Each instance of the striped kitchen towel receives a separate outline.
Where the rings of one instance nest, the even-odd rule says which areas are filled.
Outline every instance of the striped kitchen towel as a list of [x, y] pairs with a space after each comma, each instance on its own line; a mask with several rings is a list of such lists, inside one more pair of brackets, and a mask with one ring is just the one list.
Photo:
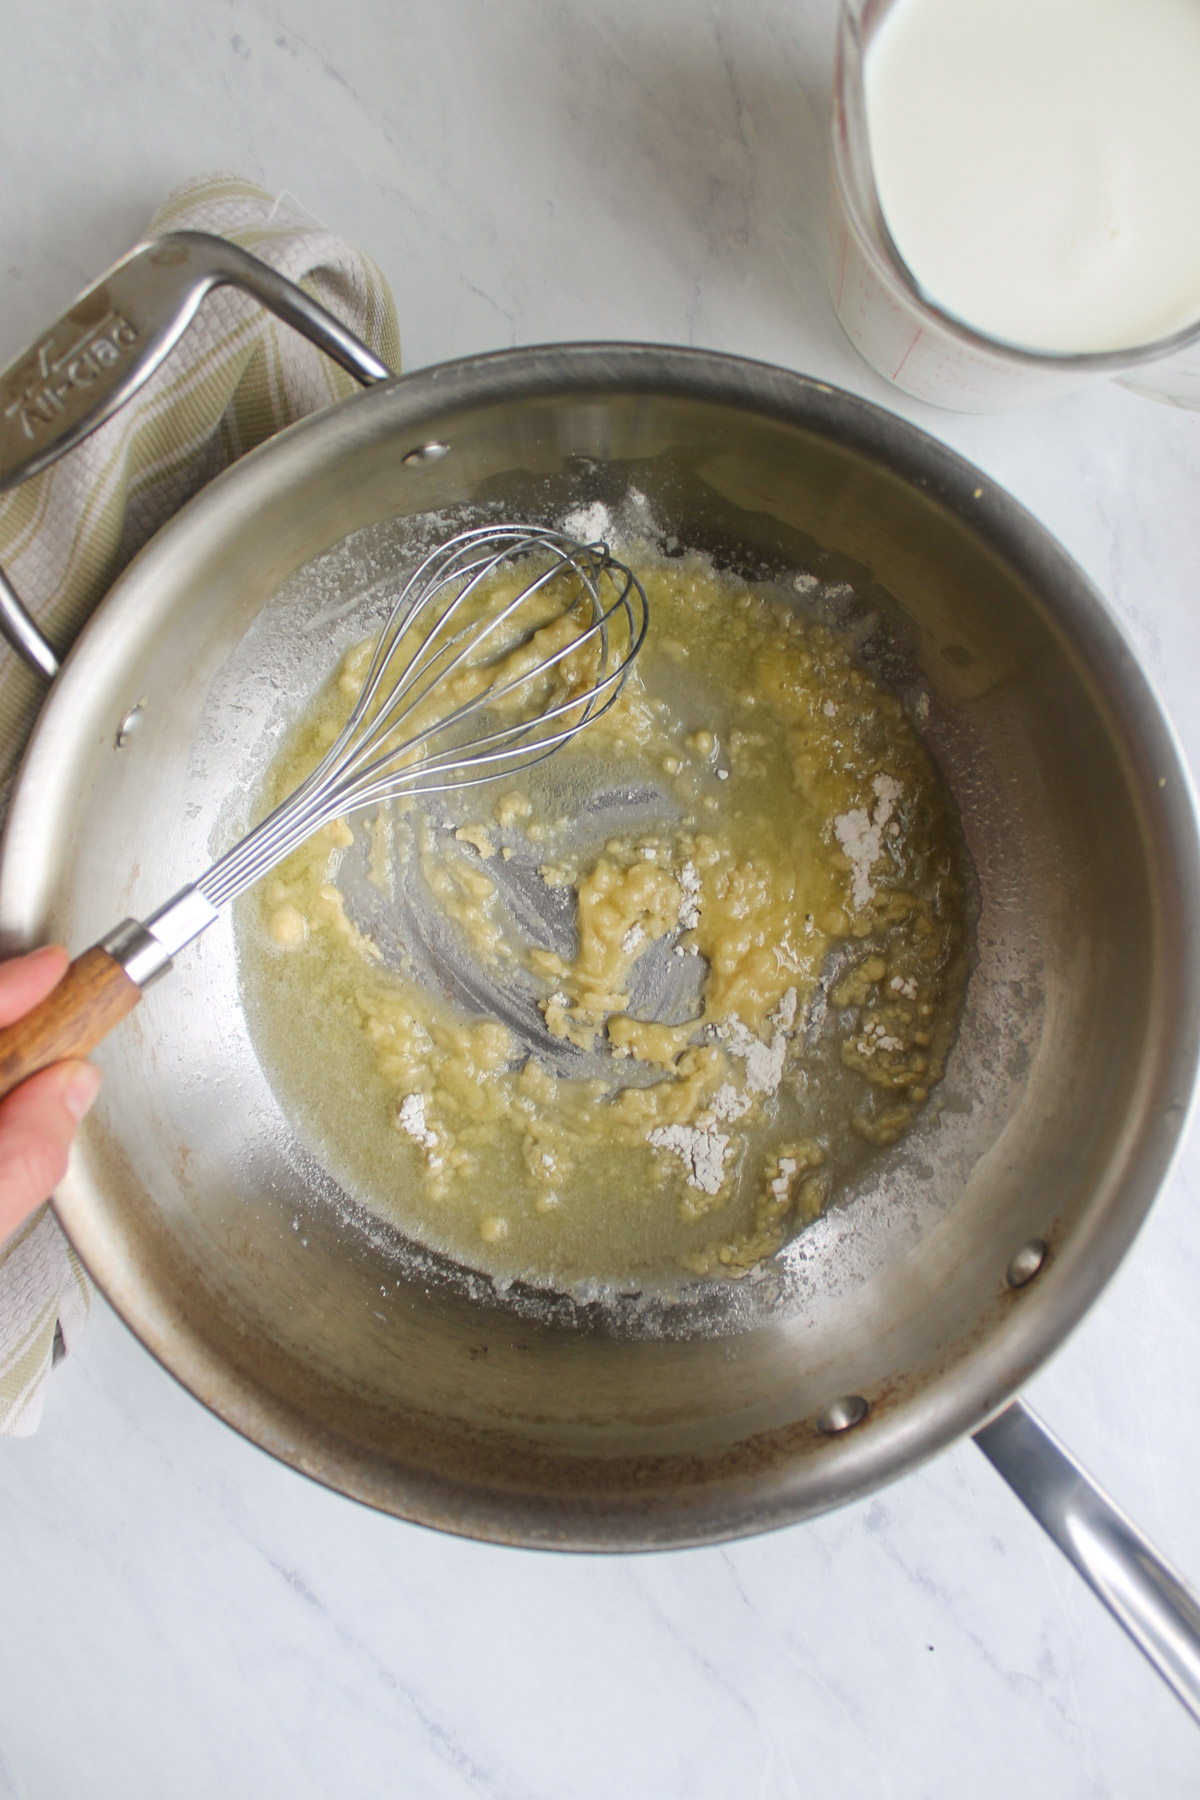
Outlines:
[[[55, 649], [65, 652], [121, 569], [175, 510], [237, 457], [291, 422], [356, 390], [356, 382], [308, 342], [241, 293], [222, 287], [207, 297], [181, 342], [129, 404], [60, 462], [0, 500], [0, 566]], [[277, 198], [237, 175], [219, 173], [192, 179], [171, 194], [151, 222], [150, 233], [193, 228], [226, 236], [296, 282], [352, 329], [394, 370], [400, 363], [393, 299], [378, 266], [284, 196]], [[0, 1249], [0, 1434], [30, 1435], [40, 1420], [45, 1384], [57, 1351], [70, 1349], [90, 1309], [91, 1285], [48, 1207], [44, 1207]], [[0, 814], [5, 807], [18, 760], [43, 696], [38, 679], [4, 646], [0, 651]]]

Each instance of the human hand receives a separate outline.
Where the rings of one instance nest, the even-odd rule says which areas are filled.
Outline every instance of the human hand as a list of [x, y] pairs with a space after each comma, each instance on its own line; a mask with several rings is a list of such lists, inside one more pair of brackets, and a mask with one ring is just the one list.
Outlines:
[[[66, 1171], [69, 1150], [77, 1126], [95, 1099], [101, 1080], [100, 1071], [86, 1061], [74, 1059], [58, 1063], [25, 1080], [0, 1102], [0, 1245], [52, 1191]], [[50, 946], [0, 964], [0, 1028], [17, 1021], [44, 999], [65, 973], [69, 959], [61, 946]]]

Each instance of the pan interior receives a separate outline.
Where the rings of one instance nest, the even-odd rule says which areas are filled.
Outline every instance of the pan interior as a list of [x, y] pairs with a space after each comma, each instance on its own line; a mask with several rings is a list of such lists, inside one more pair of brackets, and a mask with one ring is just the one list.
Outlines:
[[[991, 532], [966, 520], [969, 472], [939, 452], [940, 497], [891, 422], [797, 382], [787, 408], [765, 404], [752, 379], [628, 390], [574, 374], [553, 391], [372, 394], [285, 438], [213, 485], [126, 575], [55, 693], [15, 802], [0, 900], [10, 936], [56, 931], [78, 946], [158, 904], [221, 850], [298, 702], [352, 634], [364, 591], [446, 524], [504, 513], [553, 523], [574, 505], [645, 495], [662, 530], [752, 579], [807, 568], [868, 662], [901, 696], [929, 695], [927, 742], [954, 794], [978, 882], [976, 950], [959, 1036], [940, 1093], [906, 1139], [866, 1163], [838, 1204], [752, 1279], [610, 1302], [493, 1284], [409, 1244], [349, 1198], [288, 1124], [256, 1059], [240, 1007], [233, 935], [224, 920], [191, 948], [104, 1052], [106, 1093], [60, 1207], [84, 1255], [126, 1318], [191, 1388], [259, 1442], [335, 1486], [408, 1517], [510, 1541], [606, 1546], [699, 1541], [806, 1515], [874, 1484], [980, 1418], [1042, 1357], [1115, 1265], [1150, 1198], [1170, 1145], [1161, 1124], [1180, 1079], [1179, 1029], [1165, 972], [1172, 849], [1121, 708], [1137, 672], [1108, 680], [1081, 577], [1002, 516]], [[1022, 1293], [1004, 1280], [1013, 1253], [1034, 1237], [1051, 1246], [1044, 1274]], [[850, 1394], [871, 1402], [865, 1423], [838, 1437], [817, 1428], [829, 1403]], [[137, 701], [144, 729], [117, 751], [115, 725]], [[404, 462], [412, 443], [448, 442], [438, 461]], [[1083, 598], [1058, 603], [1056, 579]]]
[[[407, 801], [328, 833], [233, 911], [242, 990], [252, 1040], [286, 1117], [343, 1189], [382, 1215], [499, 1278], [599, 1300], [631, 1331], [670, 1290], [673, 1310], [695, 1302], [679, 1292], [701, 1266], [752, 1262], [775, 1223], [762, 1212], [778, 1155], [804, 1156], [813, 1132], [821, 1134], [819, 1185], [843, 1182], [871, 1162], [869, 1109], [894, 1121], [904, 1092], [871, 1085], [843, 1049], [867, 1023], [828, 998], [867, 956], [902, 954], [937, 1004], [937, 1059], [956, 1015], [966, 855], [946, 840], [948, 807], [907, 723], [868, 704], [864, 726], [829, 696], [857, 704], [863, 677], [835, 660], [853, 627], [829, 638], [851, 589], [807, 574], [756, 588], [716, 583], [707, 566], [663, 543], [636, 488], [602, 530], [647, 580], [653, 622], [632, 706], [611, 737], [600, 724], [519, 781]], [[730, 874], [750, 857], [786, 960], [742, 979], [762, 1051], [749, 1089], [745, 1061], [720, 1048], [722, 1027], [702, 1023], [719, 979], [702, 952], [715, 954], [727, 985], [746, 966], [736, 909], [712, 937], [637, 931], [626, 1016], [677, 1027], [682, 1070], [614, 1051], [606, 1035], [553, 1036], [542, 1014], [556, 983], [525, 956], [577, 956], [577, 896], [563, 871], [630, 866], [634, 893], [674, 886], [687, 857], [709, 855], [718, 838]], [[881, 756], [924, 796], [929, 870], [907, 857], [891, 880], [937, 900], [939, 926], [915, 909], [901, 926], [883, 913], [869, 940], [843, 936], [823, 959], [805, 951], [804, 911], [812, 944], [822, 943], [824, 909], [844, 896], [846, 876], [804, 862], [813, 806], [800, 797], [777, 819], [779, 784], [789, 793], [796, 731], [809, 759], [814, 729], [834, 760]], [[306, 719], [301, 739], [285, 738], [285, 756], [315, 756], [310, 690], [317, 685], [329, 733], [350, 701], [329, 678], [331, 646], [305, 622], [320, 603], [304, 571], [261, 614], [209, 697], [215, 722], [241, 712], [239, 696], [261, 665], [280, 666], [281, 641], [312, 640], [312, 661], [279, 711]], [[721, 1136], [675, 1135], [733, 1163], [715, 1201], [673, 1153], [649, 1147], [663, 1118], [693, 1120], [707, 1103], [701, 1059], [723, 1068]], [[353, 660], [375, 636], [420, 554], [391, 526], [392, 580], [360, 594], [344, 621]], [[505, 1064], [480, 1074], [462, 1033], [478, 1018], [500, 1022]], [[794, 1008], [773, 1074], [766, 1016], [787, 994]], [[422, 1149], [397, 1125], [397, 1105], [415, 1093]], [[353, 539], [339, 549], [349, 592], [368, 545]], [[273, 796], [293, 787], [306, 763], [272, 767]], [[245, 783], [238, 782], [227, 835], [245, 831]], [[744, 1150], [736, 1118], [770, 1088], [774, 1099], [753, 1114]], [[449, 1089], [439, 1076], [415, 1041], [452, 1060]], [[786, 631], [780, 610], [818, 627], [811, 640]], [[469, 1156], [475, 1173], [446, 1178], [446, 1155]], [[270, 931], [281, 904], [292, 947], [280, 950]], [[707, 1310], [730, 1298], [729, 1276], [707, 1297]], [[689, 755], [690, 733], [703, 725], [708, 749]], [[862, 776], [835, 790], [859, 803]], [[783, 670], [799, 690], [777, 701]], [[722, 903], [714, 881], [699, 912]], [[930, 705], [912, 672], [919, 713]], [[539, 1180], [537, 1151], [553, 1172]], [[471, 910], [482, 888], [488, 913]]]

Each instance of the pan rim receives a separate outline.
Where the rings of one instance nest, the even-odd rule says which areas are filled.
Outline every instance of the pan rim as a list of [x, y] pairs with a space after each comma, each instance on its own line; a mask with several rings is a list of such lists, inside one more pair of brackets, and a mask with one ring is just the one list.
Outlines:
[[[461, 359], [398, 378], [296, 424], [234, 465], [186, 506], [123, 574], [65, 663], [22, 760], [0, 854], [0, 930], [11, 949], [36, 934], [38, 919], [27, 868], [38, 813], [57, 782], [57, 723], [78, 704], [93, 663], [112, 657], [145, 583], [156, 581], [162, 561], [203, 540], [229, 507], [257, 510], [261, 493], [276, 490], [309, 456], [316, 435], [337, 455], [339, 443], [421, 431], [482, 399], [638, 389], [732, 404], [829, 436], [875, 459], [967, 524], [1039, 595], [1120, 718], [1136, 726], [1141, 756], [1168, 785], [1157, 792], [1160, 845], [1179, 896], [1200, 893], [1200, 848], [1192, 783], [1169, 717], [1125, 633], [1089, 579], [1040, 522], [966, 460], [903, 419], [828, 384], [765, 363], [673, 346], [598, 343], [540, 346]], [[1200, 934], [1185, 905], [1164, 954], [1178, 952], [1172, 979], [1172, 1029], [1151, 1060], [1176, 1098], [1136, 1147], [1135, 1180], [1111, 1205], [1102, 1258], [1077, 1241], [1056, 1259], [1053, 1291], [1038, 1284], [1021, 1306], [1020, 1330], [1000, 1328], [923, 1389], [920, 1402], [830, 1444], [830, 1466], [837, 1471], [836, 1505], [870, 1491], [987, 1421], [1058, 1348], [1094, 1303], [1126, 1254], [1178, 1155], [1195, 1100], [1200, 1004]], [[643, 1532], [636, 1509], [570, 1528], [556, 1499], [556, 1523], [515, 1533], [497, 1523], [495, 1502], [469, 1493], [402, 1506], [381, 1500], [365, 1470], [324, 1470], [281, 1418], [270, 1420], [262, 1399], [248, 1395], [198, 1340], [181, 1342], [178, 1323], [156, 1318], [129, 1272], [92, 1229], [85, 1183], [76, 1171], [59, 1191], [58, 1210], [85, 1264], [143, 1344], [188, 1390], [247, 1438], [328, 1486], [403, 1517], [472, 1537], [577, 1550], [653, 1548], [714, 1542], [793, 1522], [820, 1509], [798, 1505], [783, 1479], [771, 1495], [760, 1478], [752, 1517], [726, 1497], [670, 1534], [660, 1517], [653, 1532]]]

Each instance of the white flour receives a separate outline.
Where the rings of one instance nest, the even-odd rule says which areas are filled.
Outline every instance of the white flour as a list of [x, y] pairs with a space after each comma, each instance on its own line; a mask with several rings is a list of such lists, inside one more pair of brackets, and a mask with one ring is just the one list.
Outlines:
[[770, 1022], [777, 1031], [790, 1033], [795, 1025], [798, 1008], [798, 993], [794, 987], [786, 990], [782, 995], [775, 1013], [771, 1017]]
[[714, 1096], [705, 1116], [710, 1116], [719, 1121], [731, 1121], [742, 1117], [751, 1107], [752, 1101], [743, 1094], [739, 1094], [732, 1084], [724, 1083]]
[[685, 931], [695, 929], [700, 919], [699, 897], [701, 884], [699, 875], [691, 860], [684, 863], [677, 878], [681, 892], [681, 899], [678, 920], [678, 928]]
[[725, 1164], [730, 1151], [730, 1137], [719, 1127], [743, 1117], [752, 1107], [754, 1093], [774, 1094], [780, 1085], [786, 1056], [788, 1035], [794, 1027], [799, 1006], [796, 988], [787, 989], [770, 1019], [774, 1034], [768, 1043], [756, 1037], [736, 1015], [716, 1028], [716, 1034], [745, 1065], [745, 1088], [742, 1093], [730, 1082], [723, 1083], [694, 1125], [671, 1125], [653, 1128], [648, 1135], [649, 1144], [677, 1155], [685, 1164], [688, 1185], [715, 1196], [724, 1182]]
[[798, 1167], [796, 1160], [790, 1157], [780, 1157], [778, 1164], [778, 1174], [770, 1181], [769, 1186], [773, 1197], [778, 1200], [786, 1200], [789, 1196], [791, 1184]]
[[688, 1185], [711, 1195], [718, 1194], [723, 1182], [725, 1161], [730, 1145], [730, 1138], [713, 1124], [688, 1126], [675, 1124], [652, 1129], [647, 1140], [656, 1147], [670, 1151], [679, 1157], [686, 1166]]
[[891, 819], [895, 804], [903, 790], [901, 782], [882, 772], [874, 777], [875, 805], [868, 814], [867, 808], [856, 808], [834, 818], [834, 829], [839, 845], [852, 864], [852, 897], [855, 910], [861, 910], [875, 897], [870, 875], [880, 856], [884, 832]]
[[[405, 1097], [398, 1108], [396, 1121], [398, 1126], [425, 1149], [435, 1150], [438, 1142], [436, 1135], [428, 1126], [426, 1120], [426, 1095], [419, 1093], [414, 1093]], [[441, 1159], [430, 1157], [430, 1167], [439, 1167]]]
[[717, 1028], [717, 1035], [725, 1041], [730, 1052], [742, 1059], [745, 1065], [745, 1084], [747, 1091], [774, 1094], [780, 1085], [787, 1052], [787, 1037], [794, 1027], [797, 1014], [798, 998], [796, 989], [790, 987], [781, 998], [779, 1005], [769, 1021], [774, 1033], [769, 1041], [758, 1039], [736, 1015]]
[[613, 530], [613, 520], [608, 508], [601, 502], [597, 501], [587, 505], [578, 507], [567, 514], [562, 521], [562, 530], [568, 536], [587, 544], [609, 540]]
[[903, 1041], [888, 1033], [886, 1026], [877, 1019], [869, 1023], [858, 1041], [857, 1048], [864, 1057], [871, 1057], [876, 1050], [891, 1051], [901, 1051], [904, 1047]]
[[737, 1120], [750, 1110], [752, 1100], [729, 1083], [724, 1083], [714, 1096], [709, 1106], [694, 1125], [672, 1125], [654, 1128], [648, 1135], [648, 1141], [656, 1147], [672, 1152], [685, 1163], [688, 1185], [711, 1195], [718, 1193], [724, 1181], [725, 1164], [730, 1148], [730, 1137], [719, 1129], [720, 1124]]
[[730, 1034], [729, 1049], [745, 1061], [745, 1086], [752, 1091], [770, 1094], [777, 1090], [781, 1079], [786, 1053], [786, 1039], [783, 1033], [777, 1033], [769, 1043], [765, 1043], [751, 1035], [745, 1026], [741, 1026], [740, 1031]]

